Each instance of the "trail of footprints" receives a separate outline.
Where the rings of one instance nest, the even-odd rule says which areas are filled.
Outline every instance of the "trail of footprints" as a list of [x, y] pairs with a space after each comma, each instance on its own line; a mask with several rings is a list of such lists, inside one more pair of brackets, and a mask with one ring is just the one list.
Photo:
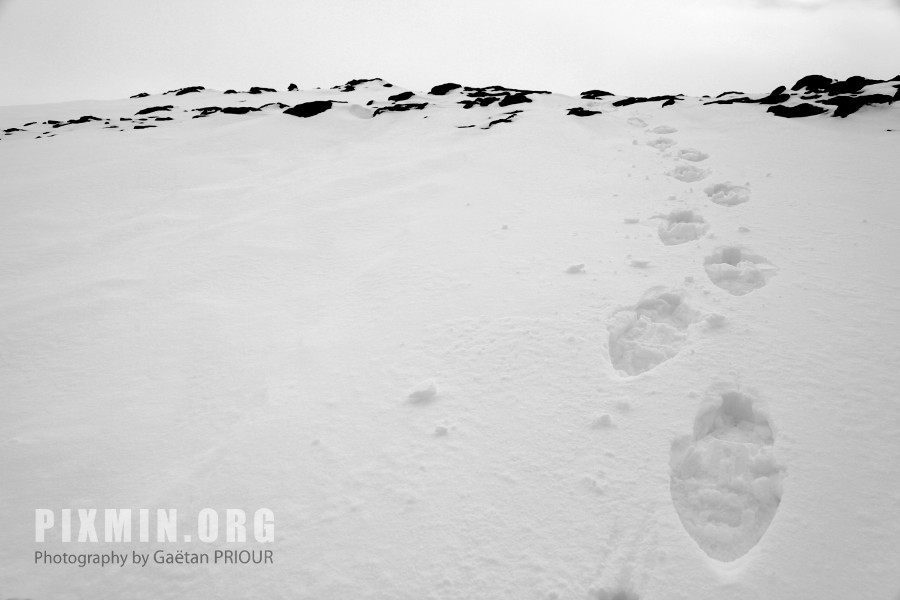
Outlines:
[[[694, 433], [673, 441], [670, 463], [670, 491], [673, 505], [687, 533], [708, 556], [719, 561], [733, 561], [749, 552], [760, 540], [773, 519], [781, 499], [783, 471], [774, 454], [775, 437], [771, 421], [756, 392], [733, 385], [717, 384], [710, 388], [694, 421]], [[610, 363], [620, 374], [629, 377], [638, 376], [675, 357], [700, 323], [712, 328], [723, 324], [721, 315], [704, 315], [690, 306], [685, 291], [658, 287], [648, 290], [636, 304], [615, 311], [608, 322]], [[709, 281], [734, 296], [743, 296], [764, 286], [778, 269], [762, 256], [740, 245], [720, 246], [702, 259]], [[658, 237], [665, 246], [679, 245], [704, 237], [712, 225], [695, 209], [681, 209], [659, 216]], [[693, 183], [709, 178], [713, 171], [697, 166], [710, 156], [695, 148], [681, 148], [674, 154], [678, 164], [665, 174], [680, 182]], [[749, 188], [719, 181], [702, 189], [709, 202], [728, 209], [751, 201]], [[678, 132], [666, 124], [649, 129], [645, 120], [631, 118], [628, 123], [660, 136]], [[662, 153], [677, 145], [676, 140], [659, 136], [645, 143]]]

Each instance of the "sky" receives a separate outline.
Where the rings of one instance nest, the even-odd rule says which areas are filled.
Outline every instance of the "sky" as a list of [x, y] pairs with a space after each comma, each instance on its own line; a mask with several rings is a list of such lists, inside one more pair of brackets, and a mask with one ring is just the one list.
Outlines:
[[302, 88], [329, 87], [354, 78], [381, 77], [403, 88], [427, 91], [431, 86], [449, 81], [475, 86], [496, 84], [576, 95], [585, 89], [602, 89], [619, 94], [642, 95], [681, 93], [697, 96], [725, 91], [764, 92], [813, 72], [839, 78], [857, 74], [886, 79], [900, 74], [900, 0], [564, 0], [523, 2], [480, 0], [255, 0], [155, 0], [149, 3], [126, 0], [0, 0], [0, 105], [35, 104], [88, 99], [117, 99], [143, 91], [157, 93], [194, 84], [216, 89], [246, 89], [253, 85], [283, 89], [293, 82]]

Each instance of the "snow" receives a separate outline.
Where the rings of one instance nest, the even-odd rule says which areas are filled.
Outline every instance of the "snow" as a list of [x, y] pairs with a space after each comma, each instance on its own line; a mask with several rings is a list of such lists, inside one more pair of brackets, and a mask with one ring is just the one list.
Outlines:
[[[353, 89], [226, 95], [214, 90], [116, 101], [0, 108], [0, 127], [25, 129], [0, 138], [3, 190], [0, 206], [0, 375], [4, 392], [0, 422], [0, 597], [59, 598], [333, 598], [702, 599], [895, 598], [900, 591], [900, 403], [900, 262], [898, 108], [869, 106], [847, 117], [779, 118], [756, 104], [638, 103], [622, 106], [552, 94], [532, 95], [515, 115], [496, 105], [462, 109], [459, 90], [442, 97], [417, 92], [428, 107], [372, 114], [403, 89], [374, 80]], [[157, 565], [111, 568], [35, 565], [32, 552], [235, 549], [224, 542], [65, 544], [51, 531], [45, 544], [34, 543], [35, 508], [178, 508], [180, 532], [201, 508], [272, 509], [276, 542], [240, 547], [275, 550], [273, 565]], [[277, 109], [194, 118], [195, 108], [334, 100], [332, 109], [305, 119]], [[168, 104], [172, 120], [134, 131], [137, 110]], [[51, 128], [42, 121], [94, 115], [104, 120]], [[742, 203], [716, 202], [717, 197], [752, 188]], [[585, 117], [566, 115], [575, 104], [603, 113]], [[663, 132], [676, 146], [647, 147]]]

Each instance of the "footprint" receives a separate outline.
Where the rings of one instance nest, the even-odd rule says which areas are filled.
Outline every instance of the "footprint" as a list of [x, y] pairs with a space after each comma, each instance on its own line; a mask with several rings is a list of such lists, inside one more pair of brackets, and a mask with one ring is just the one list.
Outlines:
[[661, 137], [654, 140], [648, 141], [646, 144], [658, 150], [662, 151], [667, 149], [677, 144], [678, 143], [670, 138]]
[[734, 185], [726, 182], [727, 183], [719, 183], [705, 188], [705, 192], [712, 202], [726, 206], [732, 206], [749, 201], [750, 197], [749, 191], [746, 187]]
[[701, 169], [691, 165], [679, 165], [667, 174], [683, 182], [695, 182], [703, 179], [709, 175], [709, 171]]
[[709, 155], [699, 150], [691, 148], [686, 148], [678, 150], [678, 158], [689, 161], [694, 162], [700, 162], [705, 160], [709, 158]]
[[717, 249], [704, 260], [707, 275], [714, 284], [734, 295], [745, 295], [756, 289], [763, 287], [771, 276], [777, 272], [777, 267], [768, 262], [764, 257], [755, 254], [740, 246], [725, 246]]
[[694, 421], [694, 434], [677, 439], [672, 443], [670, 490], [674, 507], [685, 529], [705, 553], [713, 559], [728, 562], [743, 556], [758, 543], [769, 526], [781, 501], [784, 470], [778, 463], [774, 454], [774, 436], [770, 421], [754, 392], [723, 386], [713, 386]]
[[642, 119], [636, 117], [632, 117], [627, 120], [628, 124], [637, 127], [645, 128], [649, 125]]
[[703, 217], [691, 210], [677, 210], [664, 217], [659, 226], [658, 234], [661, 240], [665, 245], [675, 245], [685, 243], [700, 238], [709, 229], [709, 225]]
[[651, 132], [658, 134], [669, 134], [677, 132], [676, 128], [666, 125], [661, 125], [652, 129]]
[[628, 376], [640, 375], [676, 355], [687, 340], [689, 326], [699, 319], [699, 313], [688, 306], [685, 292], [656, 287], [648, 290], [636, 305], [622, 309], [614, 314], [608, 326], [610, 359], [614, 368]]

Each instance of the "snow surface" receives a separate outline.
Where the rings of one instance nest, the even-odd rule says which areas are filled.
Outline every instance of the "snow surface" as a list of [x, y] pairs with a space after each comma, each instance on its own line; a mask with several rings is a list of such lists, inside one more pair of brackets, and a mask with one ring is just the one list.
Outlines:
[[[460, 92], [412, 97], [427, 107], [372, 115], [403, 89], [375, 80], [351, 89], [228, 95], [215, 91], [111, 101], [0, 108], [0, 127], [21, 129], [0, 140], [0, 378], [4, 395], [0, 417], [0, 598], [557, 599], [894, 599], [900, 597], [900, 271], [900, 109], [891, 105], [866, 107], [848, 117], [777, 118], [756, 104], [708, 105], [698, 99], [613, 106], [619, 96], [590, 101], [546, 93], [516, 106], [459, 107]], [[275, 564], [89, 568], [34, 565], [33, 551], [153, 551], [155, 544], [34, 544], [35, 508], [173, 507], [186, 516], [203, 508], [271, 508], [276, 516]], [[193, 108], [341, 100], [309, 119], [285, 115], [280, 107], [193, 119]], [[166, 122], [134, 115], [141, 109], [171, 104]], [[101, 119], [52, 129], [43, 122], [85, 116]], [[157, 128], [135, 130], [123, 118], [145, 118]], [[565, 114], [574, 105], [603, 113], [581, 118]], [[211, 550], [196, 542], [167, 549]]]

